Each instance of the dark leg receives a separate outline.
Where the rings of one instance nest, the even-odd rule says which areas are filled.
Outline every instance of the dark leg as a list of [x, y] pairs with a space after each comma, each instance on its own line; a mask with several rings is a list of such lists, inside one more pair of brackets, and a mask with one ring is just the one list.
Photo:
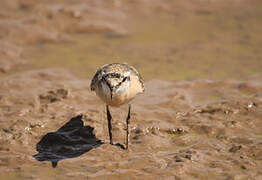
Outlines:
[[113, 145], [112, 134], [112, 128], [111, 121], [112, 117], [109, 110], [109, 106], [107, 105], [106, 104], [107, 117], [108, 123], [108, 127], [110, 142], [110, 144]]
[[129, 130], [130, 116], [131, 106], [129, 103], [128, 114], [126, 120], [126, 151], [128, 148], [129, 134]]

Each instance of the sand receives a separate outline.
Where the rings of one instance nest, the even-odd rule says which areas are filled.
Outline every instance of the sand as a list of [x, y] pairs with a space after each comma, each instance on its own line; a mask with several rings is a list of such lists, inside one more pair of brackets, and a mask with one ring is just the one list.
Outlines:
[[[203, 1], [180, 1], [173, 3], [168, 1], [134, 2], [111, 1], [107, 3], [101, 1], [85, 3], [81, 0], [75, 1], [18, 1], [12, 0], [2, 2], [0, 14], [0, 124], [0, 179], [176, 179], [230, 179], [234, 180], [255, 179], [262, 179], [262, 85], [260, 41], [259, 30], [262, 26], [258, 22], [261, 12], [258, 0], [248, 4], [244, 1], [231, 1], [230, 6], [224, 1], [212, 1], [207, 4]], [[109, 142], [105, 106], [90, 90], [90, 80], [96, 69], [102, 64], [110, 62], [116, 56], [122, 61], [127, 57], [127, 62], [138, 68], [145, 80], [146, 90], [144, 94], [139, 95], [132, 102], [130, 126], [130, 146], [128, 152], [122, 148], [125, 141], [125, 121], [128, 107], [112, 108], [113, 141], [121, 145], [111, 146]], [[171, 15], [184, 27], [185, 35], [181, 34], [182, 28], [174, 33], [182, 35], [172, 46], [168, 40], [168, 36], [163, 35], [178, 25], [170, 27], [158, 34], [142, 34], [147, 28], [143, 27], [141, 17], [150, 19], [149, 17], [163, 18], [163, 24], [173, 24], [168, 21]], [[223, 27], [222, 35], [210, 34], [201, 42], [197, 37], [206, 37], [200, 31], [188, 38], [195, 20], [205, 32], [207, 28], [202, 18], [210, 23], [215, 16], [232, 11], [233, 25], [229, 21], [225, 23], [218, 17], [216, 22]], [[153, 21], [148, 21], [150, 27], [155, 27]], [[110, 53], [118, 50], [119, 57]], [[137, 7], [136, 13], [129, 7]], [[188, 25], [180, 22], [187, 19]], [[88, 60], [82, 60], [86, 54]], [[249, 23], [240, 25], [242, 21]], [[140, 29], [134, 28], [139, 24]]]

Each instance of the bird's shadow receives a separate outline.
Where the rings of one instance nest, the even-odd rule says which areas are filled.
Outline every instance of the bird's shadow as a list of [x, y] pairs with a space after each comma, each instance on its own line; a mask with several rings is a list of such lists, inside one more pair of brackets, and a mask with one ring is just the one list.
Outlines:
[[48, 133], [37, 143], [36, 148], [38, 154], [32, 156], [39, 161], [50, 161], [53, 167], [56, 167], [59, 161], [64, 159], [77, 157], [89, 151], [94, 148], [98, 147], [103, 143], [100, 139], [96, 138], [95, 134], [93, 132], [94, 128], [90, 126], [85, 126], [82, 119], [82, 115], [77, 115], [79, 116], [74, 117], [68, 122], [59, 129], [57, 131]]

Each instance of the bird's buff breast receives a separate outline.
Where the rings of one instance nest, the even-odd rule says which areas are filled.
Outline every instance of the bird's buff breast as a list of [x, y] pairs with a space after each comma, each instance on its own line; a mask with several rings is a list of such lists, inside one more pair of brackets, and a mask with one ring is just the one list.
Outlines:
[[98, 88], [96, 91], [96, 94], [107, 104], [111, 106], [120, 106], [129, 102], [139, 93], [140, 93], [139, 89], [137, 88], [135, 83], [130, 83], [130, 86], [119, 90], [117, 92], [111, 99], [111, 95], [110, 90], [107, 86], [103, 86], [102, 84], [102, 88]]

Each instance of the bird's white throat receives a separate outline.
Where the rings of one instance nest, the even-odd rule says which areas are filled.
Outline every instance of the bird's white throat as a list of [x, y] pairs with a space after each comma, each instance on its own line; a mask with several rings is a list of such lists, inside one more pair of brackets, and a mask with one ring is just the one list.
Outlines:
[[113, 96], [117, 96], [122, 94], [126, 92], [127, 92], [127, 91], [130, 87], [130, 81], [128, 81], [126, 82], [121, 84], [121, 86], [120, 86], [116, 89], [114, 94], [113, 95]]

